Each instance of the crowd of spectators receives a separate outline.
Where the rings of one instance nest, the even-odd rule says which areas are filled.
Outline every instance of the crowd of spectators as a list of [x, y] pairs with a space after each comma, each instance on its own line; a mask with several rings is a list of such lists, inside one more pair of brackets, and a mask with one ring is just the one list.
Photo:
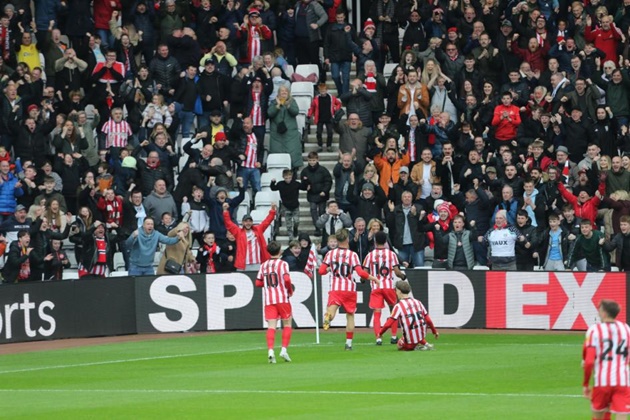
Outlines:
[[[426, 249], [433, 249], [433, 267], [469, 269], [478, 264], [496, 269], [579, 269], [588, 270], [630, 269], [630, 59], [630, 4], [616, 0], [580, 2], [533, 0], [501, 2], [494, 0], [361, 0], [360, 23], [350, 24], [347, 6], [356, 3], [337, 0], [180, 0], [148, 1], [95, 0], [91, 3], [73, 0], [3, 1], [0, 22], [0, 230], [0, 251], [5, 250], [4, 282], [63, 278], [63, 270], [76, 263], [80, 276], [107, 276], [113, 269], [113, 253], [120, 252], [130, 274], [153, 274], [158, 243], [165, 247], [157, 271], [213, 272], [255, 267], [265, 260], [265, 239], [250, 215], [236, 221], [238, 204], [262, 190], [261, 175], [266, 169], [266, 153], [289, 153], [292, 164], [270, 187], [280, 192], [290, 243], [284, 255], [294, 269], [312, 270], [314, 248], [311, 236], [321, 236], [320, 254], [335, 247], [335, 232], [351, 227], [351, 246], [363, 258], [374, 245], [374, 232], [385, 230], [406, 267], [424, 266]], [[303, 162], [304, 139], [298, 119], [301, 114], [316, 127], [317, 148]], [[313, 81], [313, 101], [306, 109], [291, 95], [292, 81]], [[309, 237], [299, 225], [299, 190], [305, 190], [315, 231]], [[292, 71], [300, 64], [317, 64], [320, 74], [298, 76]], [[338, 154], [339, 161], [332, 172], [321, 164], [321, 152]], [[72, 262], [62, 244], [65, 239], [74, 244]], [[325, 82], [330, 73], [337, 93], [329, 92]]]

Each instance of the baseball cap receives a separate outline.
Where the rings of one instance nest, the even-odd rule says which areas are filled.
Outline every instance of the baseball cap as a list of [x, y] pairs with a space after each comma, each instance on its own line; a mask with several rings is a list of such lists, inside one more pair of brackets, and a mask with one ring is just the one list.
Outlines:
[[362, 190], [369, 190], [373, 192], [374, 192], [374, 185], [369, 182], [367, 182], [363, 185]]
[[503, 20], [501, 27], [502, 26], [507, 26], [511, 27], [513, 26], [511, 21], [507, 19]]
[[225, 141], [227, 140], [225, 132], [217, 132], [214, 137], [215, 142], [218, 141]]
[[40, 108], [37, 105], [33, 104], [32, 104], [28, 106], [27, 111], [29, 113], [34, 110], [38, 110]]
[[248, 14], [249, 16], [258, 15], [258, 16], [260, 15], [260, 11], [256, 8], [251, 8], [250, 10], [249, 8]]
[[249, 214], [247, 214], [243, 216], [242, 220], [243, 222], [247, 220], [249, 220], [253, 221], [253, 219], [251, 215]]
[[22, 210], [26, 211], [27, 210], [25, 206], [20, 204], [18, 204], [15, 209], [15, 212], [22, 211]]
[[486, 172], [490, 172], [497, 173], [497, 171], [496, 167], [492, 166], [486, 168]]
[[215, 109], [216, 110], [212, 110], [209, 115], [212, 117], [213, 116], [222, 116], [222, 114], [221, 110]]
[[212, 57], [207, 58], [204, 62], [204, 65], [213, 64], [211, 65], [216, 65], [216, 62], [214, 58]]
[[402, 166], [399, 171], [400, 173], [404, 173], [402, 172], [409, 174], [409, 168], [406, 166]]

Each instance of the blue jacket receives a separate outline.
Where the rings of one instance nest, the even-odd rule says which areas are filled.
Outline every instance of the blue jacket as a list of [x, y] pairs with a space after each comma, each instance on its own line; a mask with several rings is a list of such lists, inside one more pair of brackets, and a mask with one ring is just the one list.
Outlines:
[[[222, 204], [216, 198], [216, 192], [213, 197], [211, 193], [211, 189], [208, 188], [205, 193], [206, 201], [209, 205], [208, 211], [210, 222], [210, 230], [215, 233], [215, 238], [225, 239], [227, 230], [223, 220], [223, 213]], [[238, 207], [245, 197], [244, 193], [244, 189], [240, 188], [239, 191], [239, 195], [233, 198], [227, 198], [226, 201], [230, 206], [230, 214], [233, 221], [234, 221]]]
[[154, 230], [151, 234], [147, 235], [144, 231], [144, 229], [138, 229], [138, 236], [135, 238], [133, 234], [128, 237], [126, 243], [130, 250], [130, 265], [138, 267], [152, 267], [158, 243], [169, 245], [173, 245], [179, 241], [179, 237], [168, 237]]
[[38, 31], [47, 31], [51, 20], [56, 21], [58, 12], [61, 7], [61, 3], [60, 0], [35, 0], [35, 16], [36, 26]]
[[24, 193], [23, 188], [15, 188], [15, 186], [20, 180], [14, 176], [13, 173], [8, 173], [8, 180], [4, 181], [0, 186], [0, 213], [14, 213], [16, 206], [16, 197], [21, 197]]

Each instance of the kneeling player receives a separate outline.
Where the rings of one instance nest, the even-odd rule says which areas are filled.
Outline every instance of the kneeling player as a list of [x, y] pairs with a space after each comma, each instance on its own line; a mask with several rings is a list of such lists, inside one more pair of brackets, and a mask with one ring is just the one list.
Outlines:
[[[397, 298], [394, 286], [394, 273], [400, 278], [404, 280], [406, 276], [400, 269], [397, 255], [389, 249], [385, 248], [387, 240], [387, 233], [381, 231], [374, 233], [374, 239], [377, 247], [367, 255], [363, 264], [364, 268], [371, 274], [380, 280], [380, 283], [372, 284], [372, 288], [369, 302], [369, 306], [373, 311], [373, 326], [377, 345], [382, 345], [382, 340], [379, 335], [381, 328], [381, 312], [386, 303], [391, 307], [396, 304]], [[391, 344], [397, 344], [398, 341], [396, 337], [397, 329], [397, 323], [393, 323], [391, 327], [392, 335]]]
[[338, 240], [339, 247], [330, 251], [325, 255], [324, 260], [319, 269], [319, 275], [325, 275], [330, 269], [330, 288], [326, 313], [324, 316], [323, 326], [324, 330], [328, 330], [331, 322], [340, 306], [346, 311], [346, 339], [345, 350], [352, 350], [352, 344], [354, 329], [354, 314], [356, 310], [357, 299], [356, 284], [352, 277], [353, 270], [363, 279], [377, 282], [379, 280], [362, 269], [361, 263], [357, 254], [349, 249], [349, 235], [347, 229], [342, 229], [335, 235]]
[[[630, 339], [630, 328], [625, 322], [615, 320], [621, 309], [617, 302], [610, 300], [601, 300], [598, 310], [601, 322], [590, 326], [587, 331], [583, 351], [583, 365], [584, 371], [583, 392], [585, 397], [591, 399], [592, 419], [599, 419], [609, 418], [607, 410], [614, 414], [616, 419], [626, 419], [630, 411], [630, 370], [628, 364], [628, 343]], [[594, 369], [594, 386], [589, 388], [590, 378]]]
[[274, 348], [275, 335], [278, 318], [282, 320], [283, 327], [282, 336], [282, 345], [280, 356], [287, 362], [292, 361], [287, 352], [292, 332], [292, 310], [289, 298], [292, 294], [292, 287], [288, 264], [284, 261], [280, 259], [281, 255], [281, 247], [277, 242], [273, 241], [268, 244], [267, 249], [271, 258], [262, 264], [259, 270], [256, 280], [256, 287], [264, 287], [265, 309], [265, 318], [268, 324], [267, 334], [268, 356], [269, 363], [276, 363]]
[[399, 301], [394, 307], [390, 317], [379, 333], [378, 338], [381, 338], [384, 333], [397, 321], [403, 332], [402, 338], [398, 341], [398, 349], [406, 351], [417, 350], [433, 350], [433, 345], [426, 342], [425, 338], [427, 324], [437, 340], [440, 335], [435, 327], [424, 306], [420, 301], [408, 296], [411, 290], [409, 284], [405, 281], [398, 281], [396, 284], [396, 294]]

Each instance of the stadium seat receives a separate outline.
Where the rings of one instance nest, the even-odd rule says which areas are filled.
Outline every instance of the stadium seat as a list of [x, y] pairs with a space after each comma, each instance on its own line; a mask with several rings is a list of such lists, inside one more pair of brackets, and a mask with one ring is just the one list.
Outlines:
[[244, 206], [242, 205], [238, 207], [236, 214], [235, 220], [239, 223], [240, 223], [242, 219], [245, 215], [249, 214], [249, 206]]
[[178, 170], [180, 174], [184, 169], [187, 161], [188, 161], [189, 157], [187, 154], [183, 154], [183, 155], [179, 157]]
[[288, 64], [286, 68], [285, 73], [287, 77], [291, 78], [291, 77], [295, 71], [293, 65]]
[[267, 156], [267, 161], [266, 165], [267, 169], [291, 169], [291, 155], [287, 153], [272, 153]]
[[304, 114], [298, 114], [296, 118], [298, 130], [301, 136], [305, 135], [304, 134], [304, 131], [306, 127], [306, 115]]
[[264, 192], [271, 191], [270, 188], [271, 181], [273, 177], [273, 175], [268, 172], [266, 172], [261, 174], [261, 191]]
[[70, 269], [65, 269], [63, 272], [63, 280], [74, 280], [79, 279], [79, 275], [78, 270]]
[[390, 77], [395, 69], [399, 64], [397, 63], [386, 63], [384, 67], [383, 75], [386, 80]]
[[309, 82], [293, 82], [291, 85], [291, 96], [295, 98], [296, 97], [308, 97], [311, 101], [314, 96], [313, 84]]
[[310, 107], [312, 101], [311, 98], [307, 97], [294, 97], [299, 109], [299, 113], [305, 115], [307, 114]]
[[303, 65], [298, 65], [295, 69], [295, 73], [302, 76], [303, 77], [307, 77], [312, 74], [316, 74], [318, 81], [319, 79], [319, 69], [318, 65], [314, 64], [301, 64]]
[[257, 211], [261, 207], [271, 207], [271, 204], [274, 203], [279, 204], [280, 200], [280, 195], [278, 191], [259, 191], [255, 196], [255, 204]]
[[473, 268], [473, 270], [478, 271], [488, 271], [489, 269], [489, 267], [488, 266], [476, 265]]
[[115, 271], [110, 273], [110, 277], [127, 277], [129, 276], [128, 271]]
[[113, 265], [114, 271], [118, 271], [121, 269], [125, 270], [125, 264], [122, 252], [117, 252], [114, 254], [113, 261]]

